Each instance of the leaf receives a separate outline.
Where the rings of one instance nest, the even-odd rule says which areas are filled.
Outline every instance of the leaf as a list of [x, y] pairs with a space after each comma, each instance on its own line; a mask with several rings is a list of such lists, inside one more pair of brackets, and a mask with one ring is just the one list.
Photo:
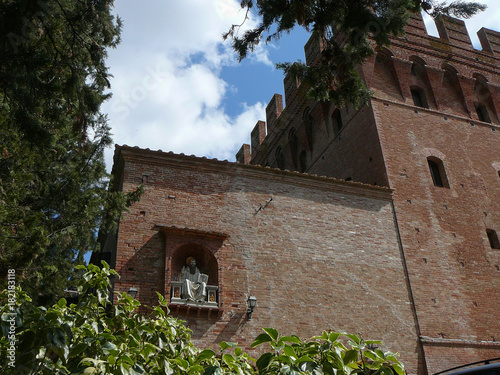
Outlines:
[[232, 364], [232, 362], [233, 364], [235, 360], [234, 357], [230, 354], [227, 353], [222, 356], [223, 361], [228, 365]]
[[256, 365], [260, 373], [264, 372], [267, 368], [271, 362], [274, 357], [272, 353], [263, 353], [259, 358], [256, 363]]
[[378, 357], [382, 358], [380, 359], [385, 359], [385, 355], [383, 351], [379, 349], [375, 349], [374, 351]]
[[297, 365], [304, 362], [313, 362], [313, 361], [309, 356], [305, 355], [306, 356], [303, 356], [296, 360], [295, 362]]
[[252, 348], [253, 348], [262, 344], [266, 342], [271, 342], [272, 340], [271, 335], [270, 337], [267, 333], [263, 333], [257, 336], [257, 337], [250, 346]]
[[284, 336], [280, 338], [279, 343], [280, 344], [282, 344], [284, 342], [290, 342], [298, 344], [301, 344], [302, 342], [298, 336], [294, 335], [292, 336]]
[[76, 357], [84, 351], [87, 347], [88, 349], [88, 345], [80, 342], [81, 343], [77, 343], [70, 348], [69, 357]]
[[191, 374], [199, 374], [203, 373], [204, 369], [204, 367], [200, 365], [195, 365], [190, 368], [188, 373]]
[[392, 368], [390, 368], [386, 366], [382, 366], [380, 369], [381, 374], [386, 375], [394, 375], [391, 369]]
[[222, 371], [221, 371], [220, 367], [214, 366], [210, 366], [206, 368], [203, 374], [204, 375], [222, 375]]
[[367, 345], [382, 345], [382, 342], [379, 340], [366, 340], [363, 342]]
[[292, 346], [288, 345], [285, 345], [283, 349], [283, 352], [288, 356], [294, 359], [294, 361], [297, 357], [297, 353], [296, 355], [295, 351]]
[[219, 344], [222, 350], [229, 349], [227, 348], [236, 347], [237, 345], [237, 343], [231, 342], [227, 342], [223, 341], [219, 343]]
[[273, 328], [263, 328], [264, 331], [275, 341], [277, 341], [279, 335], [277, 330]]
[[356, 350], [349, 350], [345, 352], [343, 360], [344, 360], [344, 364], [348, 364], [353, 362], [357, 362], [358, 358], [358, 351]]
[[340, 335], [341, 337], [341, 333], [337, 332], [332, 332], [328, 334], [328, 340], [331, 342], [333, 342], [337, 340]]
[[346, 334], [347, 338], [348, 337], [354, 342], [358, 345], [359, 345], [361, 341], [359, 337], [357, 335], [351, 334]]
[[215, 354], [215, 352], [209, 349], [206, 349], [199, 353], [194, 362], [196, 364], [213, 357]]
[[404, 375], [406, 374], [403, 366], [398, 364], [393, 364], [392, 366], [393, 370], [395, 370], [398, 375]]
[[83, 371], [83, 375], [91, 375], [98, 374], [98, 370], [94, 367], [88, 367]]
[[376, 361], [378, 358], [375, 353], [374, 353], [371, 351], [367, 350], [363, 352], [363, 355], [367, 358], [373, 361]]

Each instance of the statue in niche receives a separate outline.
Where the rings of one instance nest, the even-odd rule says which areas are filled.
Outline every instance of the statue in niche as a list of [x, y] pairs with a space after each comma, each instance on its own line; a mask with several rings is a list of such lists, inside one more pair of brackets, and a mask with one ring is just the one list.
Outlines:
[[208, 280], [208, 275], [201, 273], [196, 265], [196, 261], [194, 257], [188, 257], [186, 261], [186, 265], [182, 268], [179, 280], [183, 283], [181, 291], [181, 297], [185, 299], [197, 302], [204, 302], [206, 299], [206, 287]]

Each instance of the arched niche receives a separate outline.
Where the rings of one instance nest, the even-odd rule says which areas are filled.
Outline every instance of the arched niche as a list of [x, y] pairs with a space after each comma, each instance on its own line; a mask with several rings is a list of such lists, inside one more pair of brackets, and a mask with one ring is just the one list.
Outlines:
[[278, 168], [283, 170], [284, 168], [285, 170], [285, 160], [282, 147], [280, 146], [278, 146], [275, 153], [275, 157], [277, 165]]
[[420, 79], [424, 78], [426, 74], [425, 71], [425, 67], [427, 64], [424, 59], [418, 56], [410, 56], [409, 59], [412, 62], [411, 75]]
[[[427, 73], [426, 68], [427, 63], [419, 56], [414, 55], [409, 57], [409, 61], [412, 62], [410, 78], [410, 89], [414, 105], [425, 108], [430, 108], [432, 103], [434, 103], [434, 96]], [[421, 99], [420, 102], [421, 105], [417, 104], [416, 99]]]
[[382, 48], [377, 51], [375, 59], [375, 64], [373, 72], [372, 86], [376, 91], [376, 96], [386, 99], [403, 101], [403, 97], [398, 84], [396, 71], [393, 60], [392, 61], [393, 54], [388, 48]]
[[292, 160], [293, 170], [297, 170], [298, 145], [298, 140], [295, 128], [292, 127], [289, 131], [288, 135], [288, 139]]
[[306, 133], [307, 143], [310, 151], [313, 147], [313, 139], [314, 135], [313, 133], [315, 130], [315, 122], [310, 109], [311, 108], [307, 107], [304, 112], [303, 115], [303, 120], [305, 132]]
[[443, 96], [439, 98], [441, 106], [449, 110], [454, 113], [462, 115], [467, 115], [467, 110], [465, 104], [465, 99], [458, 76], [458, 72], [456, 68], [451, 65], [447, 63], [442, 63], [441, 68], [443, 71], [443, 78], [441, 96]]
[[196, 261], [196, 264], [200, 271], [208, 276], [208, 284], [213, 285], [219, 285], [218, 264], [216, 257], [208, 249], [201, 245], [196, 243], [188, 243], [181, 245], [173, 252], [171, 261], [172, 277], [172, 281], [177, 281], [183, 267], [189, 265], [185, 262], [192, 256]]
[[474, 94], [475, 98], [474, 103], [475, 111], [477, 116], [480, 121], [485, 122], [491, 123], [493, 122], [498, 123], [498, 117], [490, 90], [488, 81], [485, 76], [478, 73], [474, 73], [473, 78], [475, 79]]

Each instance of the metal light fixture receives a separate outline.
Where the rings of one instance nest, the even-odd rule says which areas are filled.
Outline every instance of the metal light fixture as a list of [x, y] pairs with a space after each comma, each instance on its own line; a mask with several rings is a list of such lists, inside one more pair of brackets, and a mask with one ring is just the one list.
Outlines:
[[247, 300], [247, 307], [248, 305], [247, 312], [247, 318], [251, 320], [252, 314], [256, 305], [257, 300], [255, 296], [249, 296], [249, 297]]
[[128, 294], [134, 299], [135, 299], [138, 293], [138, 289], [133, 286], [128, 290]]

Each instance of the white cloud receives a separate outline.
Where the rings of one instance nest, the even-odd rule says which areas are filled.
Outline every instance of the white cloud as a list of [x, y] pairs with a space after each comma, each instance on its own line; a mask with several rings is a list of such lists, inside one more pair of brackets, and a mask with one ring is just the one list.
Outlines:
[[[228, 30], [232, 24], [240, 24], [246, 15], [236, 0], [208, 1], [204, 0], [170, 1], [153, 0], [141, 3], [133, 0], [122, 0], [116, 3], [116, 11], [124, 21], [121, 43], [116, 50], [111, 50], [108, 64], [113, 75], [112, 86], [113, 98], [103, 106], [103, 111], [108, 113], [115, 143], [174, 152], [234, 160], [234, 155], [246, 139], [257, 120], [265, 117], [265, 108], [261, 102], [242, 106], [241, 113], [235, 118], [231, 118], [225, 113], [224, 102], [226, 96], [234, 92], [220, 77], [221, 68], [238, 63], [228, 43], [222, 43], [222, 33]], [[261, 63], [271, 65], [265, 48], [258, 48], [252, 58]], [[111, 168], [112, 150], [106, 153], [107, 165]], [[256, 23], [251, 19], [245, 23], [245, 27], [252, 27]]]
[[[238, 87], [230, 85], [221, 78], [221, 72], [224, 67], [239, 64], [228, 43], [222, 43], [222, 33], [227, 31], [232, 24], [239, 24], [245, 19], [245, 11], [241, 9], [239, 0], [187, 0], [179, 1], [151, 0], [144, 2], [133, 0], [120, 0], [115, 3], [117, 12], [124, 21], [121, 44], [109, 53], [108, 64], [113, 75], [112, 86], [113, 98], [103, 106], [103, 112], [108, 113], [115, 143], [146, 148], [234, 160], [234, 156], [243, 142], [248, 142], [250, 132], [257, 121], [265, 119], [265, 103], [236, 104], [241, 111], [233, 117], [229, 117], [226, 106], [229, 98], [237, 92]], [[483, 0], [490, 7], [487, 11], [466, 22], [470, 32], [474, 33], [482, 26], [499, 30], [500, 9], [493, 4], [495, 0]], [[248, 60], [265, 68], [274, 69], [267, 53], [271, 45], [258, 47]], [[112, 149], [106, 153], [107, 165], [111, 169]], [[256, 26], [255, 20], [251, 19], [245, 22], [245, 28]]]

